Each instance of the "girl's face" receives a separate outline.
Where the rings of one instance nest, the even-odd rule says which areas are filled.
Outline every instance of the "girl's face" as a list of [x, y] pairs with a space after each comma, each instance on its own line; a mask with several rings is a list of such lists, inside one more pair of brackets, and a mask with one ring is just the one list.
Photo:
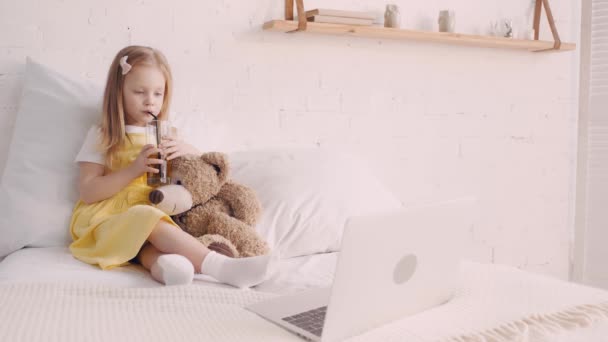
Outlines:
[[151, 65], [135, 65], [127, 74], [124, 81], [123, 92], [123, 105], [125, 112], [125, 120], [127, 125], [144, 126], [148, 122], [154, 118], [147, 112], [151, 112], [155, 115], [158, 115], [162, 107], [164, 99], [165, 84], [166, 80], [162, 72], [158, 67]]

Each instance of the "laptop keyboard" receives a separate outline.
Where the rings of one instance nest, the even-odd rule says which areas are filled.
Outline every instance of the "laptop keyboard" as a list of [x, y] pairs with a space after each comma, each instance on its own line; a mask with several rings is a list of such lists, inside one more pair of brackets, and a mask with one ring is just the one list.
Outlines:
[[321, 307], [304, 312], [294, 315], [282, 318], [283, 320], [300, 328], [315, 335], [320, 337], [323, 329], [323, 325], [325, 318], [327, 306]]

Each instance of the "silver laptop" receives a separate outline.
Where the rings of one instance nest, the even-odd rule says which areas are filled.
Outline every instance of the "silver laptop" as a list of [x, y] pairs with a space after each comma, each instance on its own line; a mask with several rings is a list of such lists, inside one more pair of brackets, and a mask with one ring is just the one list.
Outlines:
[[474, 222], [477, 203], [473, 198], [379, 215], [351, 218], [346, 224], [333, 283], [330, 288], [311, 290], [256, 303], [246, 308], [306, 339], [314, 341], [336, 341], [359, 334], [397, 319], [447, 302], [452, 296], [457, 286], [460, 259], [463, 254], [464, 243], [467, 231]]

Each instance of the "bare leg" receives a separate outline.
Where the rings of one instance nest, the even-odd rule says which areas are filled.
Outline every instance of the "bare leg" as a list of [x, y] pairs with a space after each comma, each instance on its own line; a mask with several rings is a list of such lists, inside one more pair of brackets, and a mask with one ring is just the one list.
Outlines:
[[[163, 280], [160, 274], [156, 272], [152, 272], [153, 268], [152, 267], [163, 253], [162, 253], [151, 244], [147, 243], [140, 251], [138, 255], [138, 259], [144, 268], [150, 271], [152, 277], [157, 281], [162, 283]], [[158, 269], [154, 268], [155, 271]]]
[[[211, 251], [194, 237], [174, 226], [161, 220], [156, 226], [148, 238], [148, 240], [152, 247], [144, 247], [141, 253], [140, 260], [145, 268], [150, 265], [151, 274], [157, 279], [154, 270], [163, 258], [172, 257], [177, 257], [184, 261], [184, 257], [192, 264], [195, 272], [209, 275], [222, 282], [238, 287], [248, 287], [258, 284], [264, 280], [270, 259], [268, 255], [236, 259]], [[184, 272], [170, 268], [173, 265], [177, 265], [179, 260], [171, 260], [172, 264], [168, 261], [162, 265], [163, 270], [158, 273], [171, 272], [170, 277], [178, 279]], [[158, 280], [166, 284], [166, 281]], [[177, 282], [184, 283], [179, 279]]]
[[189, 260], [183, 256], [178, 254], [166, 254], [161, 252], [152, 245], [148, 243], [146, 243], [138, 255], [138, 259], [144, 268], [148, 269], [153, 279], [166, 285], [185, 285], [192, 282], [194, 274], [194, 270], [193, 266]]
[[[201, 273], [201, 265], [206, 255], [210, 252], [209, 249], [192, 236], [178, 228], [166, 222], [161, 220], [156, 226], [150, 235], [148, 240], [158, 253], [165, 254], [179, 254], [187, 258], [193, 265], [197, 273]], [[142, 250], [143, 256], [140, 252], [140, 261], [147, 269], [146, 264], [148, 258], [154, 262], [158, 256], [153, 253]]]
[[142, 248], [138, 254], [137, 259], [142, 265], [145, 269], [149, 270], [151, 267], [162, 253], [152, 245], [147, 242]]

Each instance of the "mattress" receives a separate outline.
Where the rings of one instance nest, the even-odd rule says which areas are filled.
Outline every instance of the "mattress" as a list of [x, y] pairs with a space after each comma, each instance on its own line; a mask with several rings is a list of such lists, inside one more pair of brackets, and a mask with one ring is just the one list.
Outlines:
[[[130, 265], [103, 271], [97, 267], [89, 265], [73, 258], [67, 247], [48, 247], [44, 248], [25, 248], [8, 255], [0, 264], [0, 283], [59, 282], [68, 282], [91, 283], [119, 287], [157, 287], [163, 286], [151, 278], [148, 271], [139, 265]], [[337, 258], [337, 252], [336, 253], [318, 254], [282, 260], [272, 267], [268, 280], [254, 288], [259, 291], [281, 294], [286, 294], [317, 287], [325, 287], [330, 285], [333, 278], [333, 273]], [[194, 284], [200, 284], [229, 287], [218, 283], [213, 278], [202, 275], [195, 275]]]

